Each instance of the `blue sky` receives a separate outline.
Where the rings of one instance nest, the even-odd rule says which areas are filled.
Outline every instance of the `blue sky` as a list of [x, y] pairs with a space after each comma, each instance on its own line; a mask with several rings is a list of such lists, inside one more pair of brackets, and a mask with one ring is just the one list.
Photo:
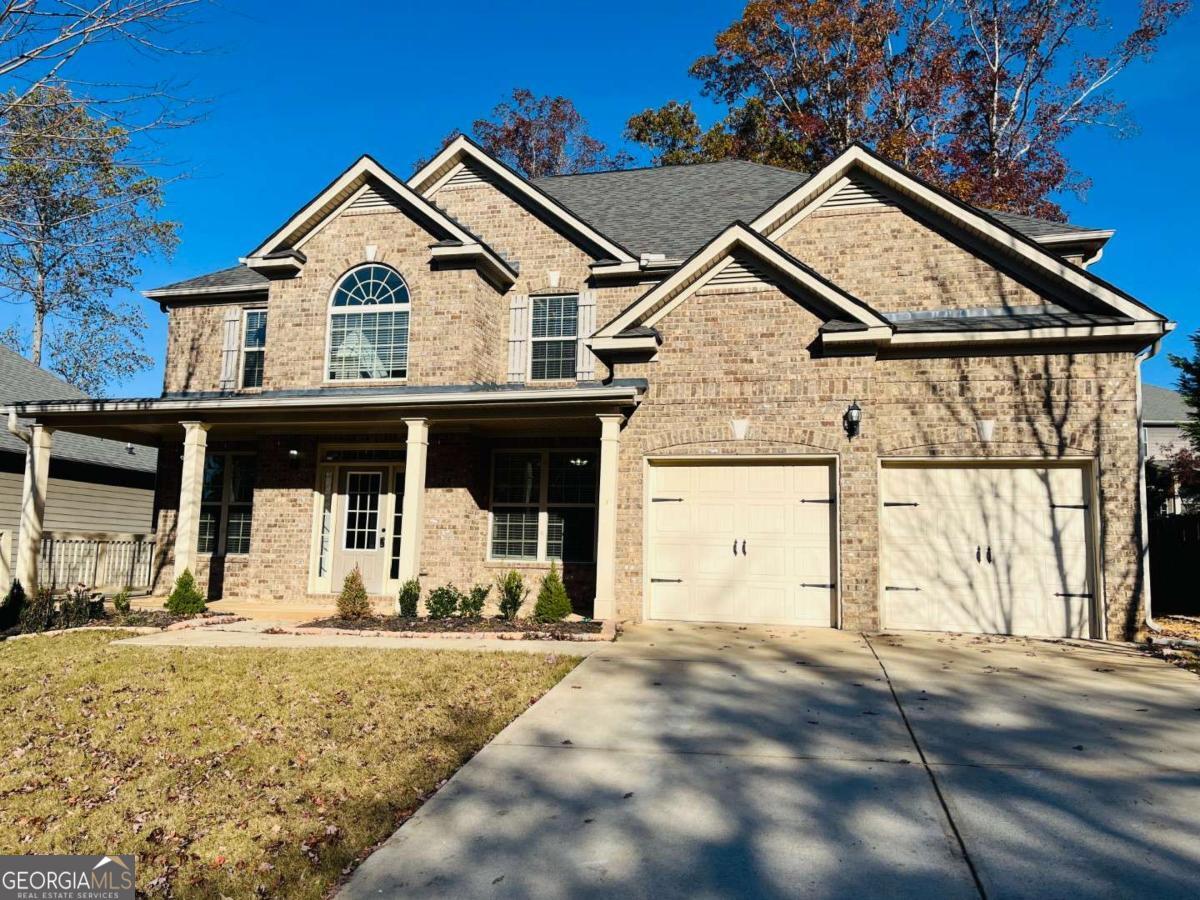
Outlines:
[[[172, 260], [146, 260], [137, 288], [149, 288], [233, 264], [358, 155], [366, 151], [405, 177], [416, 159], [435, 150], [447, 133], [481, 117], [513, 86], [572, 97], [598, 137], [617, 147], [628, 115], [672, 98], [701, 100], [686, 68], [743, 8], [739, 2], [608, 2], [601, 13], [589, 5], [531, 2], [518, 5], [472, 2], [429, 4], [296, 0], [287, 4], [255, 3], [216, 5], [203, 10], [203, 23], [182, 36], [187, 46], [207, 49], [196, 55], [122, 61], [109, 77], [146, 80], [168, 75], [189, 81], [189, 94], [211, 100], [206, 118], [195, 126], [161, 135], [161, 153], [189, 176], [168, 186], [167, 216], [182, 223], [180, 247]], [[1146, 381], [1173, 387], [1175, 375], [1164, 352], [1187, 352], [1186, 335], [1200, 328], [1192, 216], [1200, 204], [1199, 182], [1188, 174], [1200, 144], [1200, 82], [1195, 73], [1195, 54], [1200, 45], [1200, 17], [1193, 13], [1176, 27], [1151, 63], [1128, 69], [1114, 85], [1141, 130], [1123, 141], [1096, 132], [1074, 137], [1068, 148], [1075, 164], [1095, 180], [1087, 199], [1062, 198], [1073, 222], [1118, 230], [1096, 271], [1180, 323], [1160, 356], [1144, 366]], [[160, 393], [166, 317], [144, 300], [151, 324], [145, 343], [160, 365], [111, 389], [116, 394], [150, 396]], [[1108, 15], [1121, 23], [1133, 3], [1106, 3]], [[0, 308], [0, 328], [13, 315]]]

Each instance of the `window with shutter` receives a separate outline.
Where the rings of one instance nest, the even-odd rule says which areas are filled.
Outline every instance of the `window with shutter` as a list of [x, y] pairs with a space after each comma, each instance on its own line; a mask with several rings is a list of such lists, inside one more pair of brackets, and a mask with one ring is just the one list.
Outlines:
[[223, 321], [222, 356], [219, 389], [223, 391], [232, 391], [237, 387], [239, 358], [241, 349], [240, 334], [242, 315], [242, 307], [232, 306], [225, 309]]
[[586, 346], [585, 341], [596, 329], [596, 295], [594, 291], [582, 291], [578, 298], [576, 351], [577, 355], [576, 376], [579, 381], [587, 381], [596, 379], [596, 359], [591, 350]]
[[513, 295], [510, 300], [510, 323], [508, 359], [508, 382], [513, 383], [524, 383], [526, 379], [529, 324], [528, 318], [529, 298], [524, 295]]

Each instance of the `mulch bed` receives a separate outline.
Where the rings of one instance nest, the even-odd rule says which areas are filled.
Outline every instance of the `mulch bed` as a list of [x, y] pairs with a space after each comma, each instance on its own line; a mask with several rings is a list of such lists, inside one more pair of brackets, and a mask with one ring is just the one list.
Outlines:
[[601, 632], [603, 623], [599, 621], [578, 621], [551, 623], [541, 623], [526, 619], [505, 620], [497, 617], [469, 618], [454, 617], [439, 619], [382, 616], [357, 619], [346, 619], [334, 617], [310, 621], [299, 627], [306, 628], [326, 628], [344, 630], [437, 633], [475, 633], [518, 632], [542, 635], [556, 635], [597, 634]]
[[199, 618], [205, 618], [208, 614], [203, 614], [199, 616], [187, 615], [177, 615], [164, 610], [140, 609], [131, 609], [128, 613], [122, 614], [106, 611], [104, 615], [89, 620], [85, 627], [147, 627], [164, 628], [179, 622]]

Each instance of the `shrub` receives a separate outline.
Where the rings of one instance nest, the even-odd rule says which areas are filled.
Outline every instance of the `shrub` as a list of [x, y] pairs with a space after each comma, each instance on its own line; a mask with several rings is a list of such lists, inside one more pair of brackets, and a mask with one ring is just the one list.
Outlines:
[[6, 631], [18, 625], [20, 621], [22, 611], [26, 602], [26, 595], [20, 580], [14, 580], [11, 585], [0, 608], [0, 631]]
[[515, 618], [529, 593], [529, 589], [525, 587], [524, 579], [520, 573], [514, 570], [510, 570], [498, 579], [497, 584], [499, 596], [499, 611], [502, 618], [510, 621]]
[[87, 585], [78, 583], [67, 591], [59, 606], [56, 627], [63, 628], [71, 628], [80, 627], [87, 624], [91, 617], [92, 605], [91, 592]]
[[480, 618], [490, 590], [490, 585], [477, 585], [473, 586], [468, 594], [462, 596], [459, 602], [459, 615], [468, 618]]
[[185, 569], [176, 581], [174, 587], [165, 604], [166, 609], [174, 615], [190, 615], [202, 613], [207, 609], [205, 599], [198, 589], [194, 577], [189, 569]]
[[552, 563], [550, 572], [543, 578], [535, 605], [533, 618], [540, 622], [556, 622], [560, 621], [572, 613], [572, 606], [564, 585], [558, 573], [556, 566]]
[[418, 614], [418, 607], [420, 596], [420, 585], [418, 579], [410, 579], [401, 586], [398, 598], [398, 615], [408, 618], [415, 618]]
[[431, 590], [426, 603], [428, 616], [432, 619], [441, 619], [453, 616], [459, 607], [463, 599], [463, 594], [451, 584]]
[[129, 588], [126, 588], [114, 595], [112, 601], [113, 607], [115, 612], [120, 615], [125, 615], [129, 613], [131, 609], [131, 598]]
[[337, 600], [337, 610], [339, 618], [348, 619], [359, 619], [368, 617], [372, 614], [372, 610], [368, 595], [363, 582], [360, 569], [356, 565], [353, 570], [346, 575], [342, 588]]
[[54, 602], [51, 590], [47, 586], [37, 589], [33, 598], [28, 598], [21, 611], [20, 622], [21, 631], [25, 633], [41, 632], [48, 630], [53, 626], [54, 616]]

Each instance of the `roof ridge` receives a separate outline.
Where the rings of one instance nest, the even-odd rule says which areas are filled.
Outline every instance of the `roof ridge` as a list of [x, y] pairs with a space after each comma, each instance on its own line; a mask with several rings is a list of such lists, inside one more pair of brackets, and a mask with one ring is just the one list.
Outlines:
[[680, 163], [660, 164], [572, 173], [564, 173], [553, 175], [539, 176], [530, 180], [536, 182], [581, 177], [630, 173], [634, 172], [675, 170], [734, 164], [745, 164], [806, 177], [809, 173], [782, 167], [734, 157], [722, 159]]

